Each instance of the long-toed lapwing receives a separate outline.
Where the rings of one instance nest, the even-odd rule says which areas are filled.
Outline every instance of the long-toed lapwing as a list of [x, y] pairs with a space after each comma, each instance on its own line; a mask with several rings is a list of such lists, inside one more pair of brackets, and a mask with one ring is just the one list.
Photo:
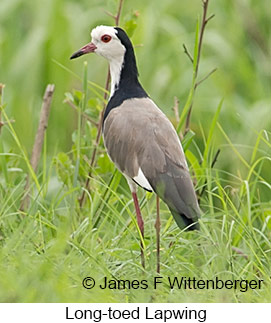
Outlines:
[[[144, 240], [144, 225], [137, 197], [136, 190], [138, 185], [146, 190], [157, 194], [157, 217], [155, 226], [157, 237], [157, 271], [160, 272], [160, 222], [158, 196], [167, 204], [179, 228], [193, 230], [199, 228], [198, 221], [200, 211], [185, 157], [179, 138], [173, 126], [166, 116], [156, 105], [148, 95], [141, 85], [138, 79], [138, 73], [134, 51], [131, 41], [123, 29], [117, 27], [99, 26], [91, 31], [92, 41], [71, 56], [71, 59], [93, 52], [104, 57], [109, 61], [111, 78], [111, 94], [103, 118], [103, 132], [104, 144], [111, 159], [127, 179], [133, 197], [138, 225]], [[143, 245], [141, 239], [141, 261], [144, 268], [145, 263]]]

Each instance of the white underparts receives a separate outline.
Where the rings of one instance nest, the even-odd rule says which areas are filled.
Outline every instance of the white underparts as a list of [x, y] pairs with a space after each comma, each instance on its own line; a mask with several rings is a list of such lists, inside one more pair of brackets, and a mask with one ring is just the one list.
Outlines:
[[134, 181], [139, 185], [145, 189], [150, 190], [148, 191], [153, 191], [153, 189], [150, 184], [149, 182], [143, 173], [141, 169], [142, 168], [139, 168], [138, 175], [133, 178]]

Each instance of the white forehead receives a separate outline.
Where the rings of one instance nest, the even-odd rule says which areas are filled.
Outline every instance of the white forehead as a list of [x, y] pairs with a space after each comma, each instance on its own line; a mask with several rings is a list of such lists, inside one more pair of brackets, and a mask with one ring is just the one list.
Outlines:
[[117, 32], [117, 30], [113, 27], [109, 26], [105, 26], [101, 25], [96, 27], [91, 31], [91, 35], [92, 39], [97, 39], [97, 40], [101, 38], [104, 34], [110, 35], [112, 37], [117, 38], [116, 34]]

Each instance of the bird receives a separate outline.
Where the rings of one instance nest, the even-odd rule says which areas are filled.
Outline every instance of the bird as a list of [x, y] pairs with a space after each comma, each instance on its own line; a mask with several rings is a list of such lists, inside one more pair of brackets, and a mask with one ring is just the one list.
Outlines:
[[110, 96], [103, 115], [102, 131], [105, 147], [110, 158], [119, 170], [126, 178], [132, 194], [140, 236], [141, 264], [145, 269], [145, 260], [143, 244], [144, 238], [144, 224], [137, 196], [137, 186], [141, 187], [147, 191], [156, 193], [157, 209], [155, 226], [156, 230], [157, 258], [156, 272], [160, 273], [160, 230], [159, 197], [166, 203], [173, 217], [180, 229], [191, 230], [199, 230], [199, 220], [201, 212], [183, 149], [178, 135], [171, 122], [146, 92], [139, 81], [139, 76], [134, 49], [131, 41], [127, 34], [122, 28], [118, 27], [100, 25], [91, 30], [91, 42], [76, 51], [69, 59], [73, 59], [89, 53], [95, 53], [105, 58], [109, 63], [111, 82]]

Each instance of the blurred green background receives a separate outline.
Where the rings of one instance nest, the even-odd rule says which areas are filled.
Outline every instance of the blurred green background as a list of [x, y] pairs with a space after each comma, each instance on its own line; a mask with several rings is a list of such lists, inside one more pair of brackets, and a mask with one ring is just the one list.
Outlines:
[[[151, 279], [155, 274], [155, 236], [153, 226], [155, 219], [155, 197], [140, 191], [139, 195], [146, 225], [146, 248], [147, 270], [142, 274], [139, 257], [139, 243], [131, 197], [126, 183], [106, 157], [103, 147], [99, 146], [97, 167], [93, 170], [94, 177], [84, 207], [78, 207], [78, 199], [84, 187], [97, 129], [86, 122], [81, 143], [76, 139], [77, 112], [64, 102], [66, 92], [72, 92], [74, 97], [83, 95], [73, 89], [82, 91], [82, 82], [59, 64], [82, 77], [84, 69], [84, 60], [88, 61], [88, 79], [104, 87], [107, 74], [107, 61], [93, 54], [70, 62], [71, 54], [89, 41], [91, 29], [100, 24], [113, 25], [113, 20], [104, 11], [117, 12], [118, 0], [0, 0], [0, 82], [6, 85], [4, 95], [5, 110], [22, 145], [18, 148], [11, 127], [6, 124], [0, 132], [0, 300], [12, 302], [27, 301], [83, 301], [170, 301], [174, 302], [217, 301], [221, 302], [271, 301], [270, 232], [271, 228], [270, 173], [271, 79], [271, 13], [269, 0], [210, 0], [209, 13], [216, 16], [208, 23], [204, 38], [199, 73], [199, 80], [207, 75], [214, 67], [218, 70], [198, 87], [193, 107], [191, 128], [196, 134], [186, 153], [191, 167], [191, 172], [197, 179], [197, 192], [206, 181], [207, 188], [201, 199], [203, 225], [201, 232], [194, 235], [181, 233], [173, 222], [165, 205], [161, 204], [162, 222], [162, 245], [161, 258], [163, 274], [212, 278], [219, 274], [226, 279], [265, 279], [265, 289], [247, 292], [192, 290], [171, 291], [164, 285], [159, 294], [152, 291], [96, 291], [92, 293], [82, 288], [82, 278], [91, 274], [99, 280], [106, 275], [135, 279]], [[175, 96], [180, 100], [180, 113], [188, 97], [192, 78], [192, 64], [183, 51], [183, 42], [193, 54], [197, 19], [203, 14], [201, 0], [134, 1], [125, 0], [120, 22], [121, 27], [137, 25], [132, 36], [137, 58], [141, 83], [160, 108], [176, 123], [172, 108]], [[56, 87], [53, 99], [44, 153], [37, 174], [40, 190], [31, 182], [31, 202], [26, 212], [20, 211], [20, 203], [25, 193], [24, 186], [28, 170], [23, 148], [30, 156], [38, 124], [43, 94], [47, 83], [54, 83]], [[225, 100], [218, 120], [226, 135], [222, 132], [217, 122], [208, 147], [205, 140], [221, 98]], [[88, 93], [89, 108], [94, 104], [93, 117], [98, 117], [97, 96], [91, 89]], [[221, 152], [214, 169], [210, 167], [214, 154], [220, 148]], [[76, 168], [78, 149], [81, 154], [79, 172]], [[232, 248], [239, 248], [237, 254]]]
[[[71, 134], [74, 128], [74, 112], [63, 101], [65, 92], [70, 91], [73, 87], [81, 89], [81, 83], [53, 62], [56, 60], [78, 74], [82, 74], [83, 59], [72, 61], [68, 60], [72, 53], [90, 40], [90, 30], [97, 25], [102, 24], [112, 25], [113, 21], [104, 11], [116, 12], [118, 1], [72, 0], [2, 0], [0, 4], [0, 81], [6, 84], [5, 99], [8, 104], [8, 112], [16, 121], [14, 126], [29, 152], [32, 146], [38, 121], [42, 96], [47, 83], [54, 83], [56, 87], [48, 130], [48, 149], [51, 154], [56, 149], [69, 149]], [[270, 128], [270, 92], [271, 64], [270, 53], [271, 39], [270, 35], [271, 23], [270, 4], [268, 0], [257, 1], [247, 0], [210, 1], [209, 14], [214, 13], [215, 17], [209, 24], [205, 35], [199, 76], [203, 76], [216, 66], [219, 70], [198, 88], [193, 114], [193, 122], [206, 128], [220, 98], [225, 98], [221, 119], [225, 128], [236, 142], [243, 145], [251, 143], [254, 134], [252, 129]], [[183, 1], [172, 0], [164, 1], [129, 1], [125, 0], [121, 22], [122, 26], [136, 10], [139, 16], [137, 20], [138, 26], [132, 38], [134, 45], [139, 45], [136, 50], [141, 82], [155, 102], [168, 114], [173, 116], [172, 108], [174, 95], [179, 98], [181, 109], [186, 99], [191, 83], [191, 65], [182, 48], [183, 42], [193, 53], [195, 27], [197, 18], [201, 13], [201, 0]], [[107, 63], [101, 58], [93, 55], [84, 58], [89, 62], [89, 79], [103, 86], [105, 83]]]

